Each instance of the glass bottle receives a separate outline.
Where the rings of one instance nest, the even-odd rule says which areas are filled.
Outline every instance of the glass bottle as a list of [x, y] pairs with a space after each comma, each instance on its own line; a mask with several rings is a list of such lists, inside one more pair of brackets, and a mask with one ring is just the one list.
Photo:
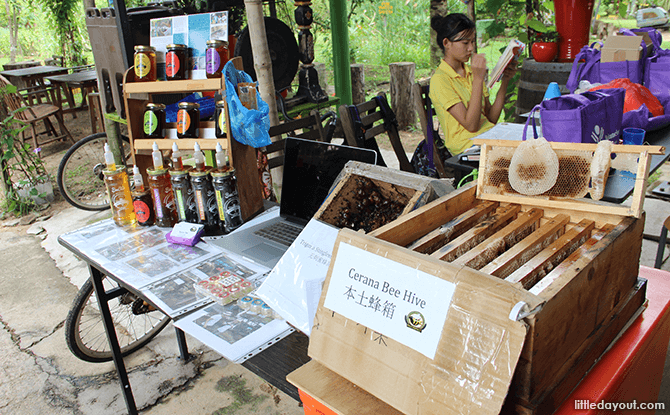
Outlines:
[[108, 168], [103, 170], [104, 180], [108, 193], [113, 219], [117, 225], [122, 226], [137, 225], [137, 221], [133, 207], [132, 198], [128, 176], [124, 165], [119, 165], [113, 170]]
[[134, 47], [135, 52], [134, 55], [134, 64], [135, 82], [152, 82], [157, 80], [156, 55], [155, 47], [142, 45], [138, 45]]
[[218, 138], [223, 138], [227, 137], [227, 124], [225, 104], [225, 100], [221, 100], [216, 102], [215, 107], [215, 136]]
[[181, 102], [178, 104], [177, 123], [177, 138], [198, 138], [199, 134], [200, 112], [198, 103]]
[[193, 190], [196, 207], [197, 223], [205, 225], [205, 235], [217, 235], [222, 233], [219, 215], [216, 200], [211, 178], [208, 169], [204, 171], [191, 170], [189, 173], [191, 184]]
[[173, 192], [170, 181], [170, 176], [167, 169], [147, 169], [148, 179], [151, 194], [154, 202], [155, 224], [160, 227], [172, 227], [177, 221], [177, 215]]
[[173, 191], [177, 214], [178, 214], [178, 221], [183, 221], [191, 223], [197, 223], [197, 211], [192, 187], [190, 181], [189, 170], [192, 168], [185, 168], [187, 169], [171, 170], [169, 171]]
[[212, 180], [216, 198], [216, 202], [222, 230], [226, 233], [231, 232], [241, 226], [243, 222], [241, 215], [241, 211], [236, 178], [234, 168], [227, 167], [224, 169], [218, 169], [212, 172]]
[[166, 117], [164, 104], [148, 103], [145, 107], [143, 130], [145, 138], [165, 138], [165, 127]]
[[165, 57], [166, 63], [166, 78], [168, 81], [175, 80], [182, 80], [186, 79], [186, 72], [188, 60], [187, 55], [188, 48], [187, 45], [181, 44], [168, 44], [166, 47], [166, 53]]
[[222, 78], [222, 71], [229, 58], [228, 42], [221, 40], [208, 40], [206, 43], [206, 78]]
[[150, 192], [145, 188], [142, 176], [137, 166], [133, 166], [133, 175], [134, 189], [132, 193], [133, 208], [139, 225], [144, 226], [149, 226], [153, 225], [155, 221], [155, 217], [153, 209], [153, 204]]

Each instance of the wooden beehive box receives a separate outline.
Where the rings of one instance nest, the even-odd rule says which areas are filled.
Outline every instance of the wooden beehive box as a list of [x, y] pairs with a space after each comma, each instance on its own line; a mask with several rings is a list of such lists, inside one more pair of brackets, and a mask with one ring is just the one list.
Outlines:
[[[636, 160], [638, 178], [631, 207], [581, 200], [480, 193], [474, 183], [417, 209], [375, 230], [369, 236], [339, 235], [351, 243], [407, 264], [414, 262], [417, 269], [435, 269], [434, 275], [440, 274], [439, 263], [444, 263], [443, 273], [455, 281], [476, 280], [484, 275], [498, 281], [491, 286], [490, 279], [482, 278], [484, 296], [472, 301], [480, 302], [494, 291], [523, 299], [528, 304], [537, 305], [524, 320], [527, 325], [526, 335], [502, 413], [551, 414], [568, 395], [620, 331], [645, 303], [644, 284], [637, 279], [644, 224], [643, 199], [650, 154], [643, 149]], [[412, 350], [400, 348], [394, 351], [396, 359], [381, 359], [367, 342], [375, 340], [375, 336], [366, 335], [351, 322], [324, 307], [325, 288], [310, 343], [310, 355], [328, 368], [406, 413], [433, 413], [430, 408], [449, 408], [438, 400], [460, 399], [428, 394], [414, 403], [393, 387], [379, 387], [356, 367], [405, 375], [403, 386], [411, 382], [410, 373], [425, 374], [425, 368], [438, 363], [413, 357]], [[352, 351], [363, 350], [366, 358], [355, 363], [339, 363], [331, 357], [338, 351]], [[373, 246], [373, 238], [397, 245], [399, 250], [390, 249], [387, 245]], [[407, 361], [393, 362], [404, 353], [408, 354]], [[482, 160], [487, 158], [487, 145], [482, 145]], [[345, 338], [339, 346], [329, 345], [338, 338]], [[424, 385], [415, 390], [421, 394], [427, 390]], [[478, 413], [496, 413], [482, 408]], [[478, 303], [474, 308], [489, 307]]]
[[432, 186], [434, 180], [430, 178], [383, 167], [357, 162], [349, 162], [343, 170], [334, 187], [314, 217], [339, 228], [345, 228], [364, 229], [367, 233], [423, 205], [434, 198], [435, 192]]

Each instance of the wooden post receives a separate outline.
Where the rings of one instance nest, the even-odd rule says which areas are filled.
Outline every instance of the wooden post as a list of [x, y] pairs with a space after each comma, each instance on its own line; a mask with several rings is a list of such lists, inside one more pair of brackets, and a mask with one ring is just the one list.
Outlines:
[[361, 64], [351, 64], [350, 67], [351, 74], [352, 96], [352, 104], [357, 105], [363, 102], [365, 102], [366, 98], [365, 85], [364, 66]]
[[[249, 32], [254, 60], [255, 71], [258, 79], [260, 96], [269, 105], [270, 125], [274, 126], [279, 124], [276, 102], [274, 81], [272, 69], [272, 62], [267, 42], [267, 38], [263, 13], [262, 0], [244, 0], [248, 22]], [[277, 188], [279, 194], [281, 194], [283, 167], [279, 167], [271, 170], [272, 182], [272, 186]]]
[[415, 113], [412, 96], [412, 87], [415, 82], [415, 63], [411, 62], [399, 62], [389, 64], [390, 74], [390, 83], [391, 107], [395, 114], [398, 122], [398, 129], [404, 129], [415, 123]]

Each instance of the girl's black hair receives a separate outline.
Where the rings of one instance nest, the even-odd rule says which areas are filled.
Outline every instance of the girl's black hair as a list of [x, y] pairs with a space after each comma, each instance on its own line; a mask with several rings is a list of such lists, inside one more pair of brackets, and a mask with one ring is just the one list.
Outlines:
[[453, 13], [446, 16], [436, 16], [431, 21], [431, 27], [437, 32], [437, 45], [444, 51], [444, 46], [443, 42], [445, 38], [453, 42], [462, 39], [467, 33], [460, 35], [463, 32], [470, 32], [475, 30], [476, 26], [474, 22], [467, 16], [461, 13]]

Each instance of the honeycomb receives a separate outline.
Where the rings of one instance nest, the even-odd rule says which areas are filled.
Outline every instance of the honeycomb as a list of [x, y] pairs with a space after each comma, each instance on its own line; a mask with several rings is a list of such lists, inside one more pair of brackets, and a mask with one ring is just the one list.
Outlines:
[[[558, 157], [558, 176], [553, 187], [538, 196], [556, 198], [582, 198], [589, 192], [590, 166], [593, 155], [593, 151], [571, 150], [555, 150]], [[482, 192], [491, 194], [508, 195], [521, 195], [509, 184], [509, 168], [515, 148], [511, 147], [494, 146], [487, 152], [486, 165], [480, 167], [482, 179]], [[543, 166], [539, 164], [527, 164], [525, 168], [518, 173], [530, 177], [541, 175]]]

